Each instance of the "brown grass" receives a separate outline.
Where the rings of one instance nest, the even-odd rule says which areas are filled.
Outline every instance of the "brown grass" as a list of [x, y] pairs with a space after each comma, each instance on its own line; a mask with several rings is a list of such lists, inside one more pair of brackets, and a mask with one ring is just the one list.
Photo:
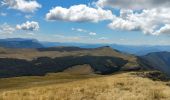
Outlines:
[[140, 77], [138, 77], [129, 73], [124, 73], [122, 74], [113, 75], [102, 77], [100, 77], [87, 79], [76, 81], [58, 84], [55, 84], [43, 86], [39, 86], [33, 87], [26, 89], [20, 89], [9, 91], [4, 91], [0, 93], [0, 100], [170, 100], [170, 87], [164, 84], [167, 84], [162, 82], [157, 81], [153, 81], [149, 79]]

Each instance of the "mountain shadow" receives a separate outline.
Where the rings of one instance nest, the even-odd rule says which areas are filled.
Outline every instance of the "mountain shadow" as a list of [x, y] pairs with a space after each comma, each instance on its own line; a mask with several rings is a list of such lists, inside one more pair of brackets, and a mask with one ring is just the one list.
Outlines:
[[41, 57], [30, 61], [19, 59], [4, 58], [0, 58], [0, 78], [14, 77], [25, 76], [39, 76], [49, 73], [61, 72], [69, 68], [74, 66], [79, 65], [87, 64], [91, 66], [94, 71], [94, 73], [103, 74], [109, 74], [120, 70], [124, 65], [128, 63], [128, 61], [121, 58], [114, 57], [100, 56], [80, 56], [76, 57], [72, 56], [68, 56], [66, 57], [55, 57], [57, 58]]
[[150, 53], [144, 56], [140, 56], [138, 60], [139, 60], [140, 63], [141, 61], [141, 66], [148, 69], [152, 70], [155, 69], [163, 72], [170, 76], [170, 52], [153, 52], [155, 53]]

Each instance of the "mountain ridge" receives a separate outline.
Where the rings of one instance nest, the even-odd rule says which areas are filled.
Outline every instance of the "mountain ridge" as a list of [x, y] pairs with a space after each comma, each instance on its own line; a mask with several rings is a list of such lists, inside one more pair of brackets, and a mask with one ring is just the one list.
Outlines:
[[7, 38], [5, 39], [0, 39], [0, 47], [11, 48], [41, 48], [44, 46], [40, 43], [39, 42], [39, 41], [35, 39], [20, 38]]
[[[170, 67], [169, 69], [170, 63], [170, 56], [169, 52], [163, 51], [165, 52], [158, 52], [150, 53], [146, 55], [142, 56], [137, 56], [133, 54], [129, 54], [121, 51], [110, 46], [103, 46], [95, 48], [84, 48], [73, 46], [59, 46], [55, 47], [49, 47], [17, 48], [8, 48], [0, 47], [0, 75], [4, 75], [8, 76], [6, 72], [13, 70], [12, 74], [8, 75], [11, 76], [20, 75], [16, 73], [22, 73], [21, 75], [43, 75], [49, 72], [58, 72], [66, 70], [68, 68], [78, 69], [75, 65], [83, 68], [87, 68], [81, 66], [86, 65], [87, 65], [91, 67], [94, 71], [94, 73], [109, 74], [118, 71], [148, 70], [159, 70], [166, 73], [166, 74], [170, 75]], [[38, 41], [33, 39], [26, 39], [14, 38], [12, 39], [6, 39], [6, 41], [17, 41], [20, 43], [27, 41], [34, 41], [38, 43]], [[17, 72], [16, 69], [20, 71]], [[31, 70], [27, 72], [26, 70]], [[4, 67], [4, 66], [8, 66], [9, 67]], [[33, 72], [30, 71], [32, 70]]]
[[63, 46], [74, 46], [82, 48], [96, 48], [104, 46], [109, 46], [114, 49], [116, 49], [122, 52], [127, 53], [134, 54], [140, 56], [145, 55], [152, 52], [156, 52], [169, 51], [170, 53], [170, 45], [131, 45], [115, 44], [102, 44], [96, 43], [96, 44], [80, 43], [69, 43], [53, 42], [44, 42], [40, 41], [40, 43], [41, 43], [45, 46], [43, 47], [48, 47]]
[[164, 72], [170, 76], [170, 52], [164, 52], [166, 51], [162, 52], [156, 52], [150, 53], [144, 56], [141, 56], [140, 58], [141, 60], [139, 61], [142, 61], [144, 65], [142, 66], [146, 66], [152, 69], [156, 69], [161, 71]]
[[24, 38], [7, 38], [5, 39], [0, 39], [0, 45], [1, 47], [12, 48], [50, 48], [52, 49], [54, 47], [62, 47], [60, 46], [69, 47], [77, 47], [87, 49], [93, 48], [97, 48], [105, 46], [109, 46], [114, 49], [116, 49], [122, 52], [127, 53], [133, 54], [138, 56], [142, 56], [152, 52], [161, 52], [166, 51], [170, 52], [170, 46], [168, 45], [163, 46], [157, 45], [131, 45], [115, 44], [99, 44], [95, 43], [97, 44], [80, 43], [68, 43], [52, 42], [45, 42], [34, 39]]
[[[36, 49], [17, 49], [11, 50], [8, 49], [4, 55], [4, 53], [0, 54], [0, 70], [1, 68], [0, 75], [2, 77], [9, 77], [31, 75], [44, 75], [48, 73], [56, 72], [60, 72], [72, 67], [74, 68], [76, 66], [80, 66], [80, 67], [85, 64], [90, 65], [91, 67], [94, 71], [94, 73], [103, 74], [110, 74], [119, 71], [135, 70], [139, 70], [140, 69], [138, 66], [137, 59], [135, 56], [131, 55], [126, 55], [122, 53], [107, 46], [103, 47], [102, 47], [94, 49], [89, 49], [69, 51], [61, 51], [55, 48], [57, 50], [55, 51], [48, 50], [44, 51], [40, 51]], [[66, 47], [67, 49], [70, 47]]]

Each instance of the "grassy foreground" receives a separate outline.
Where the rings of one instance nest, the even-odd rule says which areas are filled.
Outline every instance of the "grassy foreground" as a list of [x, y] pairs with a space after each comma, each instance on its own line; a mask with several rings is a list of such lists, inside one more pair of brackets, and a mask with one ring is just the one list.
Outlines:
[[129, 73], [123, 73], [112, 75], [107, 76], [89, 75], [72, 75], [61, 73], [59, 74], [51, 74], [44, 77], [24, 77], [18, 78], [4, 79], [0, 79], [0, 100], [170, 100], [170, 86], [167, 86], [168, 82], [153, 81], [147, 78], [138, 77], [137, 75]]

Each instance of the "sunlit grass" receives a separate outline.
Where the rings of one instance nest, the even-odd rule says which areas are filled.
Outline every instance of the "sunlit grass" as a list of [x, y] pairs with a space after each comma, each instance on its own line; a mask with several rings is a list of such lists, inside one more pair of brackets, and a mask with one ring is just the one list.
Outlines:
[[24, 88], [13, 90], [4, 91], [0, 93], [0, 100], [52, 100], [170, 100], [170, 87], [166, 85], [166, 83], [158, 81], [153, 81], [149, 79], [140, 77], [137, 76], [129, 73], [123, 73], [119, 74], [113, 75], [108, 76], [84, 79], [82, 81], [82, 78], [76, 81], [74, 81], [63, 83], [51, 84], [47, 84], [44, 86], [41, 85], [28, 88]]

